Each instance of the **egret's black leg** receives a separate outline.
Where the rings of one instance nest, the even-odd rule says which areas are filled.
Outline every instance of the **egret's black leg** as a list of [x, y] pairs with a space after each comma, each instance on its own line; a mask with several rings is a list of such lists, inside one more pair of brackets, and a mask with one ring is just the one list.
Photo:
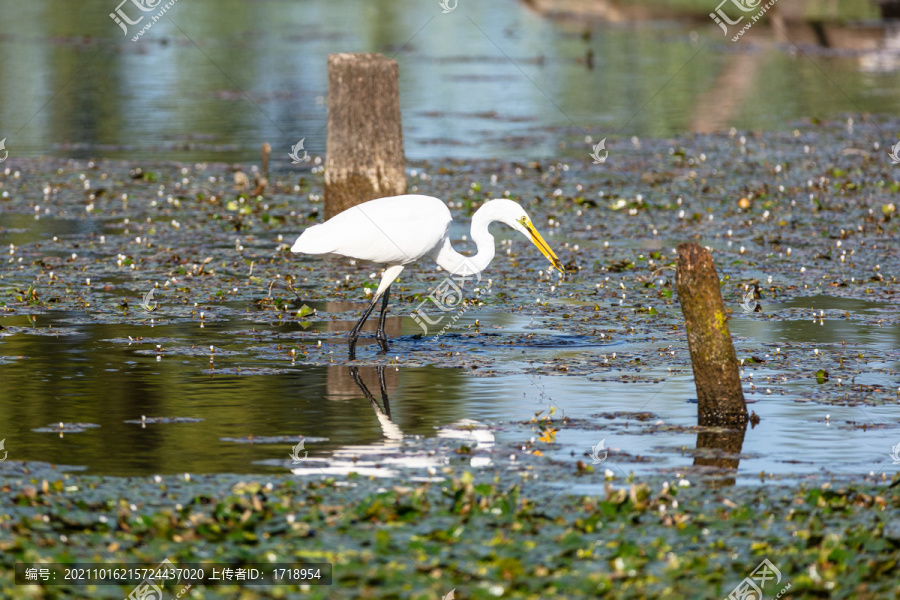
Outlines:
[[362, 316], [350, 332], [349, 347], [349, 357], [351, 360], [355, 359], [355, 346], [361, 330], [365, 322], [370, 315], [379, 299], [384, 295], [381, 315], [376, 337], [382, 349], [387, 352], [387, 338], [383, 331], [385, 315], [388, 301], [388, 294], [390, 285], [400, 274], [404, 270], [404, 265], [391, 265], [386, 268], [384, 272], [378, 290], [384, 289], [383, 294], [376, 293], [368, 307], [364, 311]]
[[364, 311], [361, 317], [351, 331], [349, 337], [349, 357], [351, 360], [355, 359], [355, 346], [361, 330], [365, 322], [370, 315], [378, 301], [377, 296], [367, 307]]
[[389, 296], [390, 286], [388, 286], [384, 293], [379, 321], [376, 333], [376, 339], [383, 352], [387, 353], [389, 348], [388, 343], [387, 336], [384, 329]]

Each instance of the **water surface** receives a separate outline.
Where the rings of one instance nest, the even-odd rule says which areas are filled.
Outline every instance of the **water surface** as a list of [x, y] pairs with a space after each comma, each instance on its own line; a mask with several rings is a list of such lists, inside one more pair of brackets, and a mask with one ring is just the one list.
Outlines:
[[[261, 143], [273, 144], [273, 164], [288, 167], [290, 147], [302, 138], [313, 156], [325, 152], [327, 54], [338, 52], [380, 52], [398, 60], [406, 154], [411, 159], [492, 158], [519, 160], [570, 154], [584, 158], [591, 144], [607, 137], [610, 152], [633, 136], [667, 137], [681, 133], [737, 129], [773, 130], [854, 113], [897, 114], [900, 62], [884, 37], [897, 36], [896, 29], [875, 29], [859, 50], [818, 48], [808, 30], [788, 31], [789, 40], [761, 23], [737, 44], [726, 40], [712, 21], [646, 21], [612, 24], [547, 20], [513, 0], [485, 3], [462, 2], [450, 14], [442, 14], [438, 1], [388, 0], [353, 5], [317, 0], [301, 2], [247, 2], [239, 0], [195, 0], [177, 3], [135, 43], [109, 17], [113, 4], [97, 0], [85, 3], [23, 2], [6, 5], [0, 29], [0, 52], [6, 59], [0, 73], [0, 131], [12, 156], [112, 157], [133, 160], [147, 158], [196, 162], [257, 160]], [[839, 39], [855, 39], [869, 29], [849, 27]]]
[[[538, 358], [660, 351], [666, 343], [604, 343], [551, 330], [544, 319], [485, 310], [463, 316], [456, 328], [438, 342], [417, 336], [417, 325], [408, 317], [395, 317], [390, 327], [398, 363], [383, 367], [383, 381], [374, 366], [359, 368], [360, 385], [346, 364], [329, 364], [329, 357], [345, 354], [343, 323], [322, 318], [303, 331], [294, 323], [275, 328], [231, 318], [199, 327], [195, 321], [172, 320], [157, 326], [92, 323], [76, 314], [56, 313], [0, 319], [3, 330], [0, 411], [5, 417], [6, 448], [15, 459], [80, 467], [91, 473], [126, 475], [193, 472], [295, 472], [304, 476], [363, 469], [362, 459], [383, 475], [424, 477], [425, 467], [446, 464], [457, 445], [435, 449], [428, 440], [461, 435], [449, 433], [462, 421], [480, 423], [491, 443], [463, 442], [477, 449], [479, 460], [503, 459], [535, 441], [534, 416], [554, 413], [559, 431], [553, 444], [540, 446], [549, 459], [590, 462], [590, 449], [603, 439], [610, 455], [599, 468], [623, 478], [630, 473], [681, 472], [692, 467], [697, 444], [695, 391], [689, 369], [623, 365], [581, 376], [548, 376], [524, 372]], [[746, 432], [739, 455], [738, 479], [754, 482], [762, 472], [790, 479], [825, 473], [848, 475], [893, 472], [889, 451], [899, 434], [894, 406], [814, 402], [807, 389], [816, 382], [764, 383], [779, 372], [763, 366], [744, 376], [749, 406], [762, 420]], [[843, 321], [762, 321], [753, 314], [731, 320], [740, 357], [745, 345], [813, 342], [823, 348], [845, 338]], [[422, 349], [429, 353], [486, 352], [519, 373], [493, 375], [470, 369], [404, 366], [401, 355]], [[853, 348], [895, 348], [900, 330], [869, 325], [856, 326]], [[882, 309], [875, 303], [814, 296], [791, 304], [862, 311]], [[306, 350], [292, 361], [287, 351], [271, 352], [276, 336], [297, 332]], [[867, 385], [898, 386], [899, 360], [882, 365]], [[475, 347], [459, 335], [472, 329], [477, 316], [481, 328], [496, 331], [496, 338], [481, 337]], [[292, 447], [303, 438], [310, 462], [300, 467], [291, 460]], [[533, 345], [514, 336], [531, 332], [542, 336]], [[360, 343], [364, 352], [373, 340], [365, 336]], [[76, 433], [74, 423], [94, 425]], [[346, 307], [323, 302], [321, 310]], [[160, 416], [177, 422], [152, 422]]]

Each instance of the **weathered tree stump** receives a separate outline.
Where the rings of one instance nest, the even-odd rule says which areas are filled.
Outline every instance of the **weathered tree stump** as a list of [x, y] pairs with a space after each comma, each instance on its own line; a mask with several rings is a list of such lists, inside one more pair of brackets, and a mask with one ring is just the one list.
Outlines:
[[737, 424], [745, 425], [748, 417], [740, 379], [738, 363], [727, 323], [727, 319], [720, 291], [720, 283], [710, 252], [695, 243], [682, 243], [677, 246], [678, 256], [676, 267], [676, 290], [684, 314], [691, 359], [698, 399], [698, 424], [702, 426]]
[[328, 56], [329, 81], [326, 162], [324, 195], [325, 205], [324, 215], [327, 219], [355, 205], [372, 199], [406, 193], [407, 188], [399, 98], [399, 69], [396, 62], [376, 53], [341, 53]]

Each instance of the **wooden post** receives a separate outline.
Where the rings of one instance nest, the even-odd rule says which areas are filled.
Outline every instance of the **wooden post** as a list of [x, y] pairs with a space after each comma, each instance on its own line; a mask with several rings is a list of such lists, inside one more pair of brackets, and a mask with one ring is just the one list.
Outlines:
[[341, 53], [328, 56], [329, 81], [326, 162], [324, 197], [325, 203], [324, 215], [327, 219], [355, 205], [372, 199], [406, 193], [407, 187], [399, 99], [399, 69], [396, 62], [376, 53]]
[[720, 291], [720, 283], [710, 252], [695, 243], [682, 243], [677, 246], [678, 258], [676, 266], [676, 290], [684, 314], [692, 365], [698, 397], [698, 425], [705, 426], [736, 424], [745, 424], [748, 417], [739, 374], [739, 366], [728, 327], [726, 314]]
[[262, 155], [261, 166], [262, 176], [266, 178], [268, 177], [268, 171], [269, 159], [271, 151], [271, 146], [268, 142], [264, 142], [261, 147], [261, 157]]

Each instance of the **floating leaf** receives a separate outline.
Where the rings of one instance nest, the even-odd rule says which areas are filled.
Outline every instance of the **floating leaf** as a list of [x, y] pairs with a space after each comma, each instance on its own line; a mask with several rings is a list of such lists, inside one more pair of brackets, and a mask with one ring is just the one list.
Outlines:
[[543, 431], [543, 435], [537, 439], [542, 442], [551, 443], [555, 442], [555, 436], [558, 430], [553, 428], [548, 428]]

